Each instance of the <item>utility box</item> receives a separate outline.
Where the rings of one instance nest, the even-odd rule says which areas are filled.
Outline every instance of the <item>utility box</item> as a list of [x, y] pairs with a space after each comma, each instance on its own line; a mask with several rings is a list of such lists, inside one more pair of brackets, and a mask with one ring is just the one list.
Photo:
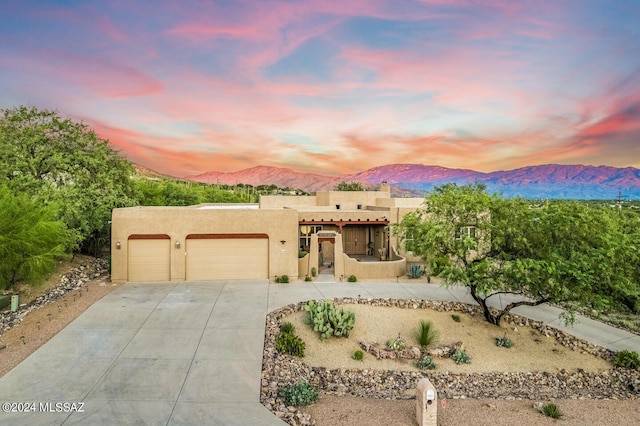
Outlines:
[[11, 310], [12, 312], [16, 312], [18, 310], [19, 304], [19, 296], [17, 295], [12, 295], [11, 298]]
[[437, 426], [437, 414], [438, 408], [437, 393], [435, 388], [432, 384], [429, 379], [425, 378], [418, 381], [417, 387], [416, 410], [416, 418], [419, 426]]

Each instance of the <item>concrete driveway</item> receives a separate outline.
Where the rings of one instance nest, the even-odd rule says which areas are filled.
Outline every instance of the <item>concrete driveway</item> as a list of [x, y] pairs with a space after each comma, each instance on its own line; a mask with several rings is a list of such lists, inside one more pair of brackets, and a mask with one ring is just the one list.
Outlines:
[[[473, 302], [464, 288], [447, 288], [425, 283], [406, 284], [370, 282], [356, 283], [312, 283], [270, 284], [265, 281], [248, 281], [128, 283], [98, 301], [40, 349], [0, 379], [0, 402], [10, 402], [17, 411], [28, 409], [35, 412], [0, 413], [0, 424], [23, 425], [124, 424], [177, 425], [280, 425], [284, 424], [259, 403], [260, 381], [266, 313], [291, 303], [312, 299], [341, 297], [430, 299]], [[626, 349], [640, 351], [640, 337], [587, 319], [581, 319], [580, 324], [568, 332], [614, 350]], [[547, 305], [534, 308], [519, 308], [516, 312], [563, 328], [557, 318], [560, 311]], [[508, 299], [497, 299], [496, 304], [508, 303]]]

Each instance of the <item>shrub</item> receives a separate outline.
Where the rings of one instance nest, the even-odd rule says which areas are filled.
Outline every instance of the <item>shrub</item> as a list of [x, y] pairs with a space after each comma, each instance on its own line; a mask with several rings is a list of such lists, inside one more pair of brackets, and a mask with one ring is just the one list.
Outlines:
[[300, 357], [304, 357], [305, 345], [304, 341], [299, 337], [293, 334], [294, 333], [281, 332], [276, 339], [276, 343], [275, 347], [278, 352], [285, 353], [294, 356]]
[[495, 338], [495, 342], [498, 347], [510, 348], [514, 346], [514, 344], [512, 340], [506, 337], [506, 335], [503, 337], [499, 337]]
[[304, 258], [308, 253], [307, 251], [301, 250], [299, 252], [299, 258]]
[[315, 278], [317, 275], [317, 271], [316, 267], [312, 267], [311, 270], [311, 276]]
[[539, 410], [543, 414], [554, 419], [558, 419], [564, 415], [564, 414], [556, 404], [551, 403], [547, 403], [547, 404], [542, 405]]
[[309, 282], [313, 280], [312, 279], [309, 275], [306, 275], [305, 278], [305, 282]]
[[302, 380], [296, 384], [286, 386], [281, 390], [281, 395], [285, 402], [289, 406], [300, 406], [313, 404], [317, 401], [318, 395], [318, 391], [313, 386]]
[[414, 337], [421, 346], [426, 347], [434, 343], [438, 340], [439, 336], [438, 332], [430, 321], [421, 320], [420, 323], [414, 331]]
[[416, 279], [421, 277], [424, 273], [424, 269], [419, 265], [410, 265], [408, 272], [408, 277], [412, 279]]
[[432, 370], [437, 368], [436, 364], [434, 363], [432, 358], [429, 356], [425, 355], [414, 363], [414, 364], [417, 368], [422, 369]]
[[362, 361], [364, 357], [364, 354], [362, 350], [357, 350], [353, 353], [352, 358], [355, 360]]
[[386, 344], [387, 347], [394, 350], [401, 350], [405, 348], [406, 346], [405, 340], [401, 338], [400, 333], [397, 338], [388, 340]]
[[284, 333], [293, 333], [295, 330], [295, 326], [290, 322], [285, 322], [280, 325], [280, 331]]
[[638, 369], [640, 366], [640, 359], [638, 353], [635, 351], [631, 352], [627, 350], [624, 350], [617, 353], [614, 360], [614, 365], [617, 367], [621, 367], [631, 369]]
[[348, 278], [348, 282], [357, 282], [357, 277], [354, 275], [350, 275]]
[[304, 306], [304, 310], [308, 313], [305, 323], [311, 325], [314, 331], [320, 333], [320, 339], [323, 340], [333, 336], [349, 337], [351, 331], [355, 324], [355, 314], [352, 310], [337, 309], [331, 301], [318, 302], [314, 301], [310, 301]]
[[451, 317], [455, 322], [460, 322], [461, 320], [461, 319], [460, 315], [454, 314], [452, 314]]
[[275, 282], [278, 283], [289, 283], [289, 279], [288, 275], [284, 274], [285, 275], [277, 276], [276, 275]]
[[456, 350], [451, 357], [457, 365], [464, 364], [470, 364], [471, 362], [471, 356], [467, 354], [465, 350], [456, 349]]

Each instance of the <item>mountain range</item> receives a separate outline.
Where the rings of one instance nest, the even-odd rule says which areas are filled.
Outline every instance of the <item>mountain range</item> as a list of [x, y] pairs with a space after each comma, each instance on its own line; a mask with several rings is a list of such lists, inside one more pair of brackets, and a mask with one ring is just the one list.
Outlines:
[[286, 168], [258, 166], [235, 172], [209, 172], [184, 178], [189, 180], [210, 183], [235, 184], [241, 183], [253, 185], [274, 184], [280, 187], [298, 188], [310, 192], [331, 190], [338, 182], [358, 182], [367, 188], [375, 189], [384, 181], [390, 184], [395, 196], [422, 196], [437, 186], [449, 183], [461, 185], [476, 182], [480, 182], [486, 185], [489, 192], [499, 193], [506, 197], [518, 196], [531, 199], [547, 198], [562, 199], [616, 199], [620, 195], [624, 200], [640, 199], [640, 169], [631, 167], [619, 168], [604, 166], [564, 165], [551, 164], [531, 166], [510, 170], [485, 173], [466, 169], [458, 169], [418, 164], [392, 164], [377, 167], [353, 174], [329, 176], [301, 172]]

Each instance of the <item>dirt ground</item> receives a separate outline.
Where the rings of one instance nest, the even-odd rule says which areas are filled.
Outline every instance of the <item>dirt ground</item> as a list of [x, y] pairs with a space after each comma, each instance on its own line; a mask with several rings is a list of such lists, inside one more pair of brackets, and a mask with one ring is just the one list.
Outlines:
[[[599, 359], [570, 351], [554, 343], [551, 339], [533, 335], [527, 327], [516, 330], [505, 328], [498, 333], [495, 327], [483, 324], [482, 319], [462, 314], [461, 324], [454, 323], [449, 314], [430, 313], [425, 317], [423, 312], [405, 310], [417, 316], [406, 317], [385, 312], [368, 313], [358, 309], [356, 330], [350, 339], [331, 339], [321, 343], [316, 335], [305, 335], [308, 326], [301, 323], [302, 318], [292, 319], [307, 345], [306, 363], [330, 367], [363, 368], [363, 363], [374, 363], [375, 368], [381, 368], [382, 363], [394, 363], [388, 368], [401, 369], [414, 369], [411, 363], [399, 364], [393, 361], [379, 361], [365, 355], [365, 360], [361, 362], [350, 359], [359, 339], [385, 340], [397, 337], [399, 333], [410, 342], [411, 327], [422, 319], [431, 320], [441, 332], [440, 344], [462, 340], [473, 359], [471, 365], [457, 366], [452, 362], [438, 361], [439, 368], [454, 371], [487, 371], [498, 368], [502, 371], [516, 371], [547, 363], [548, 368], [558, 368], [596, 370], [607, 368], [607, 363]], [[94, 303], [119, 286], [111, 283], [108, 276], [85, 283], [81, 290], [71, 292], [59, 301], [29, 313], [20, 324], [0, 336], [0, 346], [7, 345], [0, 352], [0, 378], [61, 330]], [[318, 426], [363, 425], [416, 425], [415, 400], [400, 401], [321, 395], [319, 402], [303, 410], [310, 413]], [[541, 415], [533, 406], [534, 401], [454, 399], [447, 401], [446, 408], [439, 408], [438, 424], [445, 425], [463, 424], [484, 425], [544, 425], [556, 422]], [[558, 400], [556, 402], [565, 413], [560, 423], [564, 425], [623, 425], [640, 424], [640, 412], [637, 400], [622, 401]], [[60, 275], [72, 266], [62, 264], [53, 278], [20, 302], [34, 298], [48, 287], [56, 285]], [[505, 335], [516, 343], [513, 349], [496, 348], [493, 338]], [[371, 324], [371, 329], [363, 329], [362, 324]], [[505, 354], [513, 355], [507, 361]]]

